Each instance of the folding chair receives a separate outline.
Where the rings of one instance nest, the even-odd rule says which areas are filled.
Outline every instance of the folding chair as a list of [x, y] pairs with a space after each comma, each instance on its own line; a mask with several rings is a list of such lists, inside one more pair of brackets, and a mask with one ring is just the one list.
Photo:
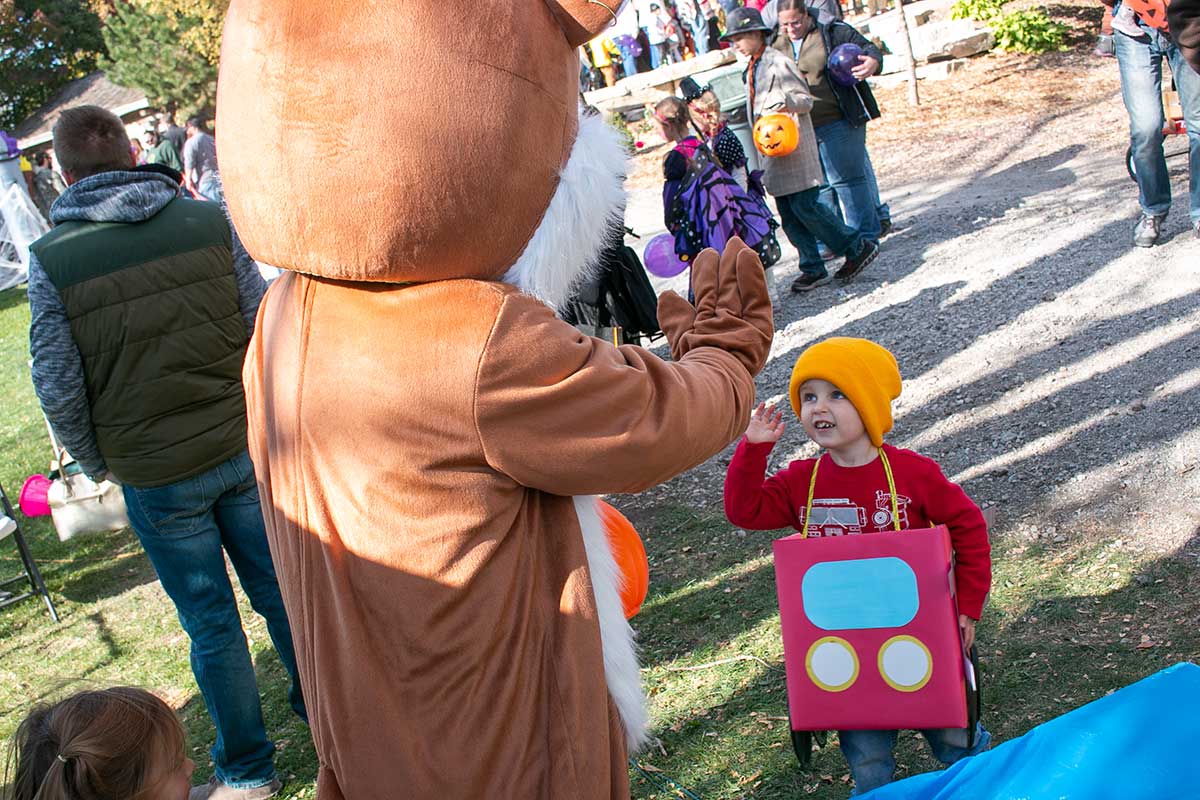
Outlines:
[[[16, 520], [16, 515], [2, 486], [0, 486], [0, 501], [3, 507], [4, 519], [0, 520], [0, 539], [12, 537], [15, 542], [24, 566], [25, 574], [0, 581], [0, 608], [6, 607], [38, 594], [42, 596], [52, 618], [56, 623], [60, 622], [58, 614], [22, 533]], [[23, 581], [28, 581], [30, 589], [21, 594], [11, 595], [6, 588]]]

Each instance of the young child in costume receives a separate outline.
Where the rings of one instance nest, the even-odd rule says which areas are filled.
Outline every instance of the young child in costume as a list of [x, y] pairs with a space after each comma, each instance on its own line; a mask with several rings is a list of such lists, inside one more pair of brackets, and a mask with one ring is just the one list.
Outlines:
[[[780, 411], [759, 404], [728, 468], [724, 492], [726, 514], [731, 523], [747, 529], [766, 530], [789, 527], [816, 535], [880, 532], [894, 529], [888, 477], [889, 469], [895, 482], [895, 507], [900, 529], [918, 529], [944, 523], [949, 529], [953, 547], [959, 621], [965, 648], [970, 649], [991, 581], [990, 549], [985, 521], [979, 507], [930, 458], [884, 443], [883, 437], [892, 427], [891, 402], [901, 394], [901, 378], [895, 357], [883, 347], [869, 340], [838, 337], [819, 342], [803, 352], [794, 366], [789, 387], [789, 397], [808, 437], [826, 451], [815, 459], [796, 460], [770, 478], [765, 477], [768, 455], [785, 430]], [[893, 751], [898, 732], [893, 730], [839, 730], [840, 745], [860, 794], [892, 781], [895, 765]], [[946, 764], [987, 749], [991, 736], [980, 724], [975, 733], [974, 746], [967, 748], [967, 729], [922, 730], [935, 757]], [[845, 518], [821, 513], [829, 500], [858, 505], [861, 529], [847, 529]]]
[[[680, 88], [689, 110], [693, 124], [723, 169], [730, 174], [743, 190], [750, 191], [751, 186], [747, 155], [739, 138], [727, 124], [721, 112], [719, 99], [710, 87], [701, 87], [691, 76], [681, 80]], [[765, 196], [765, 191], [761, 188], [761, 174], [758, 186], [759, 192]]]
[[663, 160], [663, 185], [664, 223], [675, 239], [675, 251], [681, 260], [690, 262], [707, 246], [721, 251], [732, 237], [737, 236], [758, 252], [767, 270], [767, 282], [774, 301], [772, 265], [778, 258], [778, 245], [775, 258], [769, 258], [775, 222], [763, 197], [742, 189], [714, 157], [712, 151], [692, 132], [687, 104], [678, 97], [666, 97], [656, 105], [653, 117], [662, 136], [675, 145]]
[[35, 706], [20, 725], [13, 739], [5, 778], [12, 800], [187, 800], [195, 763], [186, 755], [186, 735], [174, 712], [161, 700], [145, 690], [131, 687], [115, 687], [103, 690], [83, 691], [56, 703]]

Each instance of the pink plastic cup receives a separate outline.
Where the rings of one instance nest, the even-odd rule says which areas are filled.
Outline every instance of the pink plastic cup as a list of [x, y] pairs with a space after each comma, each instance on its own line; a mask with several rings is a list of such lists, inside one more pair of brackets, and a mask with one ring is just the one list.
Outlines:
[[42, 475], [31, 475], [24, 483], [19, 493], [18, 504], [22, 512], [29, 517], [45, 516], [52, 512], [48, 501], [48, 490], [52, 483], [50, 479]]

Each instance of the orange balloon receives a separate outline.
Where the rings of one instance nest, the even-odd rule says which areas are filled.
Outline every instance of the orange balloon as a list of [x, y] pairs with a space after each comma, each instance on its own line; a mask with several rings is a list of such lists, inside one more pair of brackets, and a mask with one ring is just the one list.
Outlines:
[[799, 131], [797, 123], [790, 115], [782, 113], [769, 113], [762, 116], [755, 122], [752, 135], [756, 148], [764, 155], [770, 157], [781, 157], [793, 154], [799, 143]]
[[622, 577], [621, 594], [622, 605], [626, 619], [631, 619], [639, 612], [647, 594], [649, 578], [648, 561], [642, 540], [628, 519], [610, 504], [597, 500], [598, 512], [617, 566]]

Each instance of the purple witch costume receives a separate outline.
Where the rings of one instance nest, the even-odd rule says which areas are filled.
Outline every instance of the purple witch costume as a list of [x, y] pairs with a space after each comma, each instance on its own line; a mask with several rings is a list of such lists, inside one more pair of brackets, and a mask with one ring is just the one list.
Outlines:
[[663, 197], [666, 227], [674, 236], [676, 253], [681, 259], [689, 261], [707, 246], [722, 251], [729, 239], [736, 235], [765, 257], [771, 244], [775, 243], [773, 231], [777, 225], [761, 191], [761, 184], [752, 181], [750, 191], [743, 190], [715, 159], [709, 149], [694, 136], [679, 141], [663, 161], [664, 181]]

